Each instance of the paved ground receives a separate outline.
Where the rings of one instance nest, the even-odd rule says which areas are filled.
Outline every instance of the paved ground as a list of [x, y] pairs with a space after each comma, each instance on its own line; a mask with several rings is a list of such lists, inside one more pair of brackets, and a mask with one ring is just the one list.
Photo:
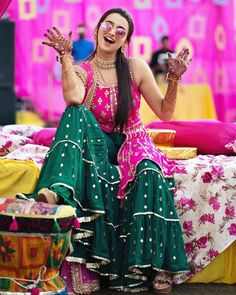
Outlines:
[[[181, 284], [183, 285], [174, 286], [171, 294], [169, 295], [236, 295], [236, 284], [234, 285], [218, 284]], [[153, 291], [148, 292], [136, 293], [113, 292], [106, 289], [103, 289], [99, 291], [91, 294], [98, 295], [119, 295], [123, 294], [128, 295], [134, 294], [147, 295], [154, 295]]]

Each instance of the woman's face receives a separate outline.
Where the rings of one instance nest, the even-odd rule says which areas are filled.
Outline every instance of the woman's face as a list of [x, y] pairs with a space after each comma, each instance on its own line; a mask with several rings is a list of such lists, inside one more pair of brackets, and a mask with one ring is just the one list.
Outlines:
[[128, 36], [129, 26], [128, 21], [118, 13], [114, 13], [109, 15], [105, 18], [105, 19], [101, 24], [98, 30], [97, 39], [99, 49], [106, 52], [107, 53], [117, 52], [120, 47], [126, 42], [127, 34]]

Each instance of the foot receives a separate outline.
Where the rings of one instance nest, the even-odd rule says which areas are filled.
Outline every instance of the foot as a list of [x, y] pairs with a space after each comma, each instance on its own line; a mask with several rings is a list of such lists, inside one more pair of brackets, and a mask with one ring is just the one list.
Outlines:
[[159, 294], [167, 294], [171, 292], [172, 288], [172, 280], [170, 276], [168, 274], [164, 273], [158, 273], [155, 277], [152, 284], [153, 284], [153, 287], [154, 293]]
[[39, 202], [43, 202], [55, 205], [56, 204], [58, 203], [59, 199], [57, 194], [51, 190], [47, 188], [42, 188], [38, 193], [37, 201]]

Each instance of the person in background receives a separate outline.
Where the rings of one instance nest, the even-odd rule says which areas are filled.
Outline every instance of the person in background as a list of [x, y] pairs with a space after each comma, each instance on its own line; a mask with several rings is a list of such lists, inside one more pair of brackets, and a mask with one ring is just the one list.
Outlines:
[[73, 44], [72, 55], [76, 63], [79, 63], [85, 60], [93, 53], [94, 49], [94, 43], [91, 41], [85, 38], [86, 34], [86, 26], [83, 24], [79, 24], [77, 27], [76, 31], [78, 34], [78, 40], [74, 41]]
[[169, 37], [167, 36], [163, 36], [161, 39], [161, 48], [153, 52], [151, 59], [150, 66], [155, 77], [158, 78], [158, 76], [165, 76], [168, 72], [168, 53], [172, 53], [172, 57], [176, 56], [175, 55], [175, 51], [171, 50], [169, 47]]

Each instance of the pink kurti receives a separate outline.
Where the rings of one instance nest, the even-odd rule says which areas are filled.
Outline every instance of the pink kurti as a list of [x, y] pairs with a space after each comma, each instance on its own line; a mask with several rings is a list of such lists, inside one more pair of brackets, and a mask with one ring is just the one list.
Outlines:
[[[141, 121], [139, 112], [140, 110], [141, 94], [132, 77], [132, 91], [134, 103], [129, 114], [129, 117], [127, 126], [123, 132], [127, 136], [118, 153], [118, 161], [121, 174], [121, 177], [119, 189], [117, 197], [121, 199], [125, 197], [126, 189], [127, 184], [135, 178], [137, 165], [144, 159], [148, 159], [156, 163], [161, 169], [164, 177], [173, 177], [172, 173], [174, 166], [173, 161], [170, 161], [165, 154], [156, 148], [146, 131], [145, 127]], [[86, 95], [83, 104], [89, 108], [105, 133], [120, 132], [118, 128], [114, 128], [114, 117], [117, 109], [118, 85], [103, 86], [100, 82], [96, 82], [96, 88], [92, 100], [89, 101], [87, 96], [91, 87], [92, 87], [94, 74], [93, 68], [91, 62], [87, 61], [79, 65], [87, 72], [86, 87]]]

